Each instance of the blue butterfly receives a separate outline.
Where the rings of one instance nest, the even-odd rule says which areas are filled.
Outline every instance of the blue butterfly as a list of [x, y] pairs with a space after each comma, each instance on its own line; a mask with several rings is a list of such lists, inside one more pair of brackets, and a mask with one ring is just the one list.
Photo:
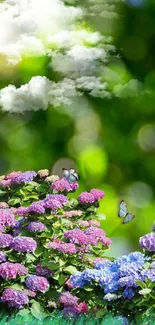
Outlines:
[[135, 218], [135, 216], [127, 211], [127, 207], [126, 203], [122, 200], [120, 203], [119, 207], [118, 216], [118, 217], [123, 218], [124, 218], [123, 220], [123, 224], [125, 224], [129, 222], [134, 218]]
[[79, 180], [79, 176], [76, 172], [75, 169], [67, 169], [63, 168], [62, 171], [63, 169], [63, 175], [66, 179], [67, 181], [71, 183], [71, 182], [75, 182]]

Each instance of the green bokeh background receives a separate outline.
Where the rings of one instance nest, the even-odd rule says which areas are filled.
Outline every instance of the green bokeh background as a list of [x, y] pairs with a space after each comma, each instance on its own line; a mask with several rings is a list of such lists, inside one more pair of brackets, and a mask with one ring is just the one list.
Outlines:
[[[115, 85], [128, 82], [131, 78], [141, 81], [145, 90], [140, 96], [130, 97], [130, 93], [122, 98], [96, 99], [85, 96], [77, 98], [71, 107], [61, 107], [57, 108], [51, 107], [46, 111], [28, 112], [22, 115], [0, 112], [0, 170], [2, 175], [15, 170], [36, 170], [48, 167], [52, 173], [61, 175], [62, 167], [76, 167], [81, 177], [79, 191], [95, 188], [103, 189], [107, 195], [101, 204], [99, 211], [103, 217], [102, 225], [106, 232], [113, 240], [112, 250], [109, 254], [117, 256], [129, 251], [139, 248], [138, 241], [140, 236], [150, 231], [154, 220], [155, 206], [155, 68], [154, 54], [155, 40], [155, 4], [150, 0], [142, 0], [136, 7], [126, 3], [122, 4], [119, 9], [119, 18], [114, 20], [92, 17], [89, 23], [93, 28], [112, 36], [117, 49], [116, 57], [110, 62], [104, 76], [111, 85], [111, 89]], [[46, 75], [49, 79], [59, 80], [59, 76], [50, 72], [47, 67], [48, 59], [42, 56], [41, 58], [25, 58], [17, 67], [5, 69], [1, 59], [0, 64], [0, 87], [2, 88], [12, 83], [18, 86], [27, 82], [35, 75]], [[117, 216], [118, 204], [121, 199], [126, 199], [129, 211], [135, 214], [136, 218], [129, 224], [123, 225]]]

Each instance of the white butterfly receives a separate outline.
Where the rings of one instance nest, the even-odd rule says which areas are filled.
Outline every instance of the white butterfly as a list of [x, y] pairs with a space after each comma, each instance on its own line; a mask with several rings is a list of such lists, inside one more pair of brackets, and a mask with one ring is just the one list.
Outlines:
[[71, 183], [71, 182], [75, 182], [79, 180], [79, 176], [75, 170], [76, 169], [67, 169], [63, 168], [62, 171], [63, 169], [63, 175], [66, 179], [67, 181]]
[[118, 215], [120, 218], [124, 218], [123, 220], [123, 224], [130, 222], [135, 216], [127, 211], [127, 207], [126, 203], [122, 200], [120, 203], [119, 208]]

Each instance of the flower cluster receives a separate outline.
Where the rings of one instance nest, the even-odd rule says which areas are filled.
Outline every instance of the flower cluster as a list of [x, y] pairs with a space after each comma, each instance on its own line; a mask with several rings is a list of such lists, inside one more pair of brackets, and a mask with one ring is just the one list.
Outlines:
[[[114, 298], [115, 301], [116, 297], [116, 293], [121, 290], [123, 290], [122, 295], [124, 299], [131, 299], [136, 293], [135, 289], [139, 286], [138, 285], [135, 280], [140, 280], [140, 281], [144, 280], [143, 268], [145, 261], [145, 255], [139, 252], [135, 252], [128, 255], [125, 255], [116, 259], [113, 263], [107, 260], [101, 261], [97, 261], [94, 263], [95, 269], [88, 269], [82, 272], [78, 272], [71, 276], [70, 283], [76, 287], [83, 287], [93, 281], [98, 282], [99, 286], [104, 288], [105, 298], [107, 300]], [[115, 293], [115, 296], [108, 295]]]
[[13, 239], [10, 246], [11, 248], [17, 251], [24, 252], [34, 252], [36, 250], [37, 246], [37, 244], [35, 240], [31, 238], [28, 237], [18, 236], [14, 238]]
[[29, 230], [33, 232], [39, 232], [37, 231], [41, 232], [39, 231], [45, 231], [46, 227], [45, 226], [42, 222], [30, 222], [27, 228]]
[[56, 190], [58, 192], [73, 192], [78, 188], [78, 184], [77, 182], [69, 183], [65, 178], [61, 178], [63, 179], [60, 179], [56, 181], [51, 185], [51, 189], [54, 190]]
[[31, 275], [27, 277], [25, 281], [26, 285], [28, 288], [29, 289], [33, 291], [37, 291], [44, 292], [48, 290], [49, 288], [49, 284], [48, 280], [44, 277], [39, 276], [35, 275]]
[[103, 198], [105, 194], [104, 193], [103, 191], [97, 189], [93, 189], [89, 192], [83, 192], [79, 195], [78, 199], [81, 204], [91, 204], [98, 201], [98, 200]]
[[16, 263], [6, 262], [1, 264], [0, 265], [0, 276], [3, 278], [14, 279], [18, 276], [16, 275], [24, 275], [28, 273], [28, 269], [24, 266], [22, 264]]
[[29, 171], [21, 173], [12, 179], [13, 183], [14, 184], [18, 184], [29, 183], [33, 181], [33, 180], [37, 175], [37, 173], [33, 171]]
[[20, 291], [12, 289], [5, 289], [1, 297], [1, 301], [4, 303], [8, 302], [9, 307], [15, 307], [19, 309], [24, 307], [28, 304], [29, 300], [28, 296], [24, 293]]

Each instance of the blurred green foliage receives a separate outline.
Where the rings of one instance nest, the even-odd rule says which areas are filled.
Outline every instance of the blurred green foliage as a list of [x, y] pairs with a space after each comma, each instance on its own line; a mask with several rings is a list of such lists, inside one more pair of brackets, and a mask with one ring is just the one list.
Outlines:
[[[106, 70], [104, 77], [111, 83], [111, 88], [120, 82], [125, 83], [132, 79], [139, 79], [143, 84], [145, 90], [142, 95], [129, 98], [93, 99], [87, 96], [77, 98], [71, 107], [65, 107], [57, 108], [51, 107], [46, 111], [28, 112], [21, 115], [15, 114], [1, 113], [0, 132], [0, 169], [2, 175], [15, 170], [23, 170], [49, 168], [51, 172], [61, 175], [61, 168], [76, 166], [81, 177], [80, 184], [80, 190], [88, 190], [93, 187], [105, 190], [106, 196], [100, 208], [100, 212], [104, 214], [102, 224], [108, 236], [112, 236], [114, 243], [113, 254], [118, 255], [128, 250], [138, 249], [138, 240], [140, 236], [150, 231], [154, 220], [155, 202], [155, 113], [154, 105], [155, 101], [155, 63], [154, 59], [155, 29], [155, 6], [153, 1], [140, 1], [138, 6], [131, 5], [135, 0], [131, 2], [122, 4], [120, 8], [120, 17], [112, 23], [106, 24], [102, 16], [99, 21], [94, 17], [89, 18], [91, 25], [109, 35], [113, 35], [115, 45], [121, 58], [115, 57]], [[31, 59], [25, 58], [18, 67], [3, 71], [3, 62], [0, 62], [0, 88], [4, 87], [10, 83], [10, 76], [12, 76], [12, 83], [18, 86], [27, 82], [35, 75], [42, 75], [59, 80], [59, 75], [51, 75], [45, 62], [47, 58], [43, 57]], [[129, 211], [135, 214], [136, 218], [129, 224], [123, 226], [117, 216], [118, 203], [120, 199], [125, 199], [128, 205]], [[118, 244], [121, 238], [123, 239], [122, 244]]]

